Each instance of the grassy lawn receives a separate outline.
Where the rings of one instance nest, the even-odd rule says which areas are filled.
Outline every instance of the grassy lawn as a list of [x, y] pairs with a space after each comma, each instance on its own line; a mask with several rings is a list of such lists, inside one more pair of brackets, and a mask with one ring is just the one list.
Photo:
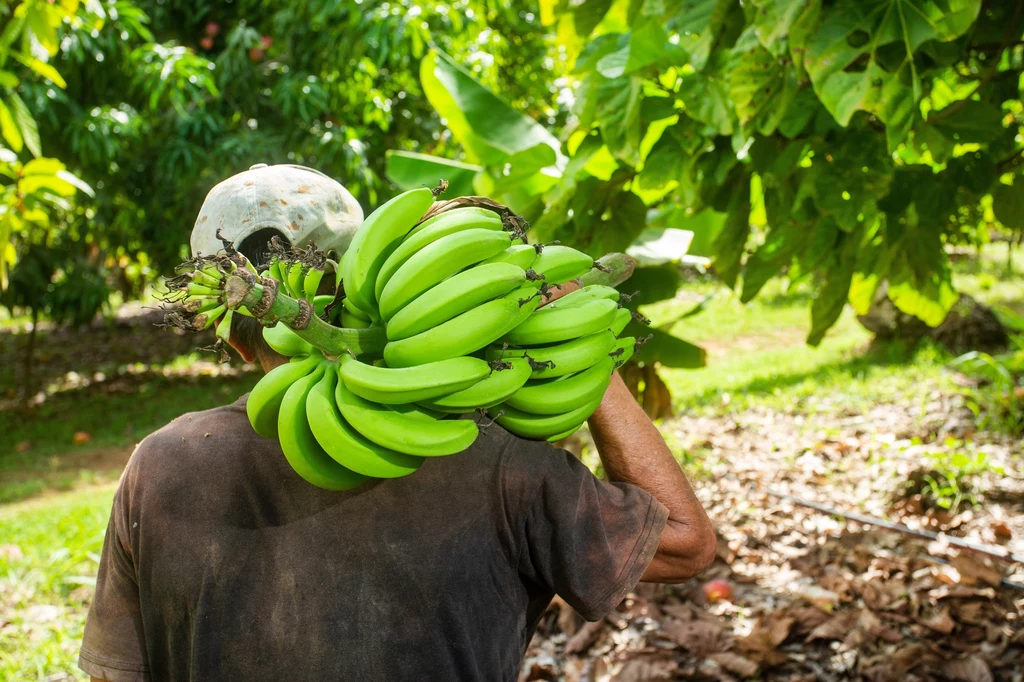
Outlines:
[[[0, 449], [0, 679], [78, 679], [75, 661], [116, 477], [126, 454], [145, 435], [181, 413], [229, 402], [250, 388], [259, 377], [253, 372], [224, 377], [186, 371], [196, 356], [184, 354], [121, 383], [103, 382], [53, 393], [43, 406], [28, 413], [0, 412], [0, 433], [7, 435]], [[802, 291], [785, 292], [780, 284], [772, 281], [758, 300], [742, 306], [735, 295], [709, 282], [687, 287], [677, 299], [644, 310], [656, 323], [683, 312], [709, 294], [717, 292], [705, 311], [678, 324], [675, 333], [708, 348], [709, 366], [698, 371], [663, 371], [681, 412], [719, 414], [759, 407], [809, 415], [859, 412], [875, 402], [924, 401], [934, 390], [953, 391], [948, 355], [936, 348], [869, 348], [870, 337], [848, 309], [818, 348], [808, 348], [803, 341], [809, 327], [809, 297]], [[957, 264], [957, 286], [982, 300], [1020, 310], [1024, 297], [1019, 277], [1005, 276], [1005, 250], [993, 247], [982, 261]], [[75, 432], [87, 431], [91, 439], [87, 445], [73, 445]], [[1018, 254], [1017, 272], [1024, 272], [1024, 258]], [[19, 453], [18, 443], [30, 443], [30, 448]], [[12, 502], [35, 494], [35, 500]]]
[[88, 603], [92, 595], [98, 559], [108, 518], [114, 485], [108, 485], [55, 495], [0, 508], [0, 629], [0, 680], [52, 679], [81, 679], [82, 673], [75, 668]]

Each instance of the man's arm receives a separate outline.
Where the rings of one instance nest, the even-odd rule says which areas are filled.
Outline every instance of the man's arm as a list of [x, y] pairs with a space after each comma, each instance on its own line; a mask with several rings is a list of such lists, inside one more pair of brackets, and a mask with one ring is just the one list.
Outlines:
[[[631, 483], [648, 492], [668, 509], [669, 515], [657, 552], [641, 578], [645, 581], [671, 583], [682, 582], [700, 573], [712, 564], [716, 553], [716, 538], [710, 520], [660, 433], [634, 398], [616, 371], [601, 404], [588, 421], [591, 432], [609, 480]], [[578, 279], [552, 289], [543, 296], [542, 306], [581, 287]]]
[[616, 372], [600, 406], [589, 419], [590, 430], [609, 480], [631, 483], [645, 490], [668, 508], [669, 515], [657, 552], [641, 578], [645, 581], [672, 583], [681, 582], [698, 574], [707, 568], [715, 559], [716, 539], [711, 523], [682, 470], [661, 435]]

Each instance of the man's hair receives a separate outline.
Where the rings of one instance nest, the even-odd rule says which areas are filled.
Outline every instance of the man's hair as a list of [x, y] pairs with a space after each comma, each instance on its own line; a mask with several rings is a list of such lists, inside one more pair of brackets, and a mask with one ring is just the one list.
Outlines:
[[[250, 351], [259, 360], [265, 360], [277, 355], [266, 342], [262, 334], [263, 326], [259, 321], [254, 318], [238, 315], [232, 317], [231, 333], [235, 340]], [[287, 239], [277, 230], [273, 228], [264, 228], [246, 237], [236, 248], [259, 270], [263, 270], [269, 263], [271, 250], [270, 245], [271, 240], [275, 237], [287, 243]]]

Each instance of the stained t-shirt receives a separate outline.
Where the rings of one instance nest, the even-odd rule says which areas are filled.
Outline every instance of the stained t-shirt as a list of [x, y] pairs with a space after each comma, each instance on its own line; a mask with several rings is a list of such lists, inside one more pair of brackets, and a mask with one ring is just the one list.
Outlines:
[[602, 482], [568, 452], [513, 436], [495, 424], [483, 428], [475, 443], [462, 454], [430, 459], [410, 477], [368, 482], [354, 491], [332, 492], [310, 486], [289, 468], [277, 440], [258, 437], [247, 423], [244, 397], [232, 405], [182, 416], [145, 439], [131, 456], [115, 495], [79, 662], [86, 673], [113, 682], [140, 680], [514, 680], [537, 621], [556, 592], [586, 618], [596, 620], [614, 608], [636, 584], [655, 553], [667, 516], [666, 508], [637, 486]]

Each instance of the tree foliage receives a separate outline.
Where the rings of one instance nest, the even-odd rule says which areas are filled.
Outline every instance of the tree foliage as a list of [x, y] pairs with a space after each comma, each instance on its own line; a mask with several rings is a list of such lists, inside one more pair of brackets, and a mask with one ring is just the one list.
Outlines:
[[[1022, 229], [1021, 128], [1020, 76], [1024, 66], [1022, 3], [973, 0], [732, 0], [541, 0], [541, 15], [559, 47], [573, 62], [568, 124], [549, 134], [473, 84], [456, 61], [438, 52], [421, 73], [425, 93], [462, 146], [462, 159], [476, 165], [460, 174], [479, 191], [500, 195], [532, 218], [538, 239], [562, 239], [598, 253], [627, 247], [646, 227], [692, 228], [719, 276], [749, 301], [769, 279], [780, 275], [815, 287], [808, 343], [817, 344], [848, 302], [864, 313], [884, 279], [895, 306], [936, 326], [956, 301], [945, 246], [985, 241], [991, 228]], [[392, 154], [396, 183], [415, 176], [413, 159]]]

